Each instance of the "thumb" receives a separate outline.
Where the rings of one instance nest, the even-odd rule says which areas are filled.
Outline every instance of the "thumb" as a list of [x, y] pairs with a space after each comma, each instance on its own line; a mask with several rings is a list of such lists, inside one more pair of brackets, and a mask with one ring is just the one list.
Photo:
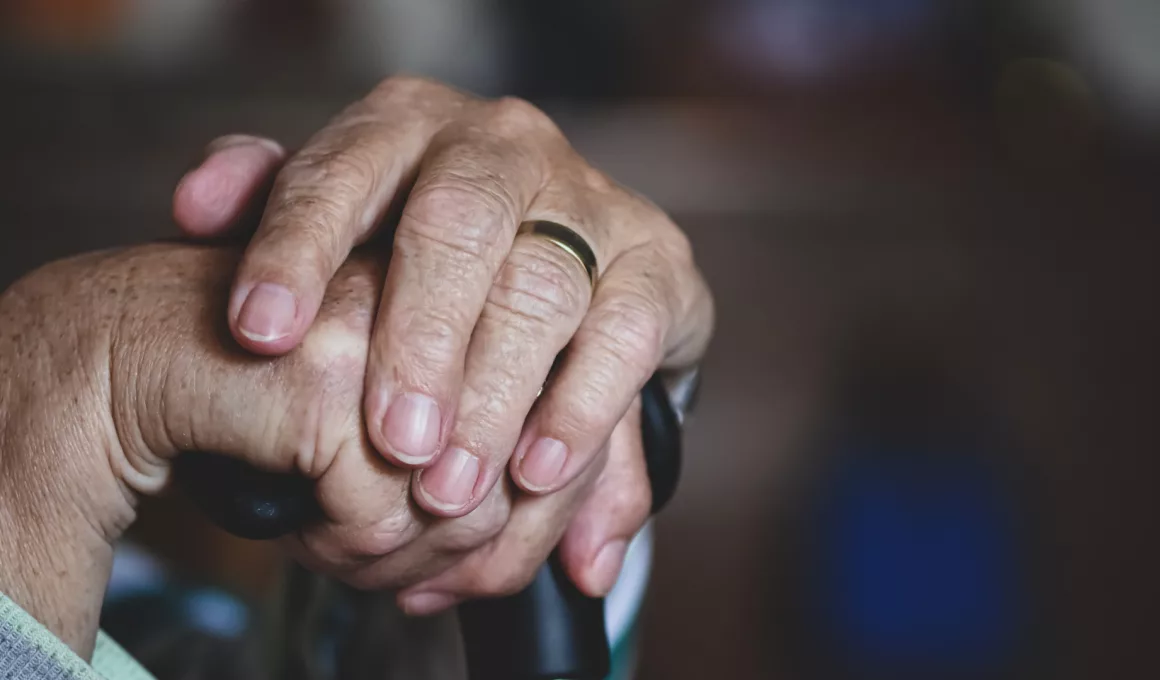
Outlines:
[[173, 200], [173, 213], [175, 221], [185, 235], [196, 238], [210, 238], [222, 236], [245, 221], [244, 217], [258, 207], [259, 202], [263, 202], [275, 175], [285, 159], [287, 153], [275, 140], [247, 135], [230, 135], [216, 139], [206, 148], [204, 160], [181, 179], [175, 190]]
[[226, 327], [222, 313], [240, 252], [214, 248], [166, 245], [134, 249], [126, 254], [132, 297], [122, 312], [111, 355], [111, 384], [114, 418], [127, 463], [122, 477], [130, 487], [144, 493], [154, 492], [166, 483], [171, 459], [181, 451], [200, 450], [230, 455], [269, 471], [297, 472], [316, 479], [325, 474], [340, 451], [361, 449], [363, 440], [360, 405], [372, 316], [383, 278], [380, 266], [360, 258], [344, 266], [329, 288], [318, 321], [300, 347], [280, 358], [257, 358], [238, 348]]
[[572, 519], [559, 545], [559, 555], [565, 570], [580, 590], [591, 596], [601, 597], [607, 595], [619, 578], [629, 544], [648, 520], [652, 497], [641, 437], [640, 404], [638, 399], [615, 428], [609, 442], [609, 459], [591, 494]]

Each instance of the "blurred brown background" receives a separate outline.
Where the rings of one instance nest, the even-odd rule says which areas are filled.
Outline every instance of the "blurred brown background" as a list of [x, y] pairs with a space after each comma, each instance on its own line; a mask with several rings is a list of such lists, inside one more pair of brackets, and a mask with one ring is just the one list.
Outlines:
[[[907, 340], [909, 351], [934, 357], [1003, 419], [1031, 479], [1026, 499], [1041, 520], [1036, 580], [1046, 592], [1058, 678], [1156, 677], [1160, 667], [1150, 644], [1160, 631], [1155, 536], [1157, 314], [1155, 154], [1160, 31], [1148, 3], [779, 0], [584, 2], [401, 0], [374, 2], [174, 0], [9, 0], [0, 11], [5, 34], [0, 63], [0, 280], [5, 283], [45, 261], [71, 253], [173, 235], [169, 200], [176, 182], [212, 137], [231, 132], [268, 134], [292, 148], [381, 78], [401, 70], [425, 73], [485, 94], [517, 93], [548, 109], [590, 161], [664, 205], [689, 232], [719, 303], [720, 318], [699, 410], [689, 429], [682, 493], [659, 521], [659, 559], [646, 620], [642, 678], [791, 678], [775, 591], [793, 587], [777, 528], [796, 522], [802, 481], [814, 464], [806, 442], [833, 417], [834, 387], [851, 334], [872, 319]], [[187, 565], [245, 589], [261, 590], [272, 567], [267, 550], [220, 537], [177, 503], [162, 503], [138, 531]]]

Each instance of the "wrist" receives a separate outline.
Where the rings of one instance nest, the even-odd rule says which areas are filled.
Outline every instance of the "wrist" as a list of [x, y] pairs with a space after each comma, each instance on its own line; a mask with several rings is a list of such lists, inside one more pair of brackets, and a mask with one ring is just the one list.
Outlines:
[[[8, 411], [0, 419], [0, 454], [4, 471], [0, 478], [0, 590], [86, 659], [95, 643], [102, 595], [111, 569], [113, 539], [131, 522], [132, 509], [127, 501], [109, 503], [100, 491], [100, 477], [85, 474], [86, 467], [77, 460], [101, 455], [78, 440], [72, 445], [64, 438], [44, 437], [22, 417], [12, 418]], [[64, 423], [68, 414], [45, 410], [46, 419]], [[15, 409], [17, 414], [38, 408], [39, 401], [28, 400], [28, 408]], [[90, 487], [79, 481], [91, 476], [94, 482]]]
[[94, 316], [93, 295], [107, 293], [84, 275], [92, 267], [91, 257], [54, 264], [29, 275], [0, 296], [0, 560], [0, 589], [79, 653], [89, 655], [95, 639], [101, 599], [111, 564], [112, 543], [133, 519], [133, 504], [111, 471], [110, 461], [116, 454], [115, 428], [108, 416], [108, 325]]
[[[55, 500], [64, 495], [63, 489], [32, 482], [22, 482], [23, 476], [6, 474], [0, 489], [0, 590], [83, 658], [89, 658], [96, 640], [102, 599], [112, 566], [113, 545], [78, 505]], [[2, 453], [6, 455], [14, 449], [6, 445]]]

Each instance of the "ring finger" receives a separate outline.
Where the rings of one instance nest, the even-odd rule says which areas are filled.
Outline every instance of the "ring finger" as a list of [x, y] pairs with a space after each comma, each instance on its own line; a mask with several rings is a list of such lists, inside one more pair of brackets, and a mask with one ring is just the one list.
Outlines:
[[416, 498], [428, 512], [456, 517], [471, 511], [499, 479], [517, 442], [524, 421], [543, 386], [558, 353], [565, 347], [583, 319], [591, 296], [591, 276], [587, 267], [595, 267], [594, 256], [572, 254], [585, 247], [571, 239], [571, 230], [559, 230], [553, 223], [527, 222], [517, 238], [490, 291], [470, 342], [455, 424], [445, 450], [431, 468], [417, 473]]

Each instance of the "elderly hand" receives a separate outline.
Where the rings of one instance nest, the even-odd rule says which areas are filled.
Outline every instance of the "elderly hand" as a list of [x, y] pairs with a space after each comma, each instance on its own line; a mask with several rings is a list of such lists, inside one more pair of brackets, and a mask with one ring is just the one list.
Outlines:
[[[365, 386], [365, 414], [369, 438], [379, 452], [401, 466], [419, 468], [414, 486], [417, 503], [436, 516], [463, 516], [483, 501], [509, 464], [512, 479], [527, 493], [542, 494], [562, 489], [591, 466], [647, 379], [659, 368], [684, 368], [700, 359], [712, 330], [712, 302], [683, 233], [655, 206], [611, 181], [580, 158], [550, 119], [528, 103], [516, 99], [481, 100], [424, 80], [392, 77], [338, 116], [288, 160], [277, 142], [245, 136], [224, 137], [210, 145], [206, 160], [183, 179], [175, 192], [174, 214], [188, 235], [219, 235], [234, 226], [276, 174], [262, 219], [235, 277], [228, 311], [229, 327], [240, 344], [258, 354], [281, 354], [298, 345], [313, 322], [327, 284], [352, 247], [374, 236], [392, 207], [400, 210], [389, 271], [375, 321]], [[524, 220], [549, 220], [572, 228], [592, 247], [599, 265], [599, 282], [594, 291], [583, 268], [565, 251], [542, 239], [516, 233]], [[563, 348], [569, 349], [542, 398], [536, 398]], [[610, 517], [589, 519], [610, 525]]]
[[[33, 272], [0, 297], [0, 588], [83, 655], [91, 650], [115, 540], [133, 520], [136, 495], [156, 492], [166, 484], [173, 457], [183, 450], [219, 451], [266, 469], [297, 472], [313, 478], [325, 518], [286, 542], [308, 565], [363, 588], [408, 589], [402, 606], [417, 613], [441, 609], [464, 597], [511, 593], [527, 584], [560, 536], [562, 523], [578, 506], [609, 505], [640, 524], [649, 504], [632, 491], [647, 483], [634, 414], [572, 486], [555, 495], [513, 497], [509, 485], [497, 485], [472, 514], [456, 519], [433, 518], [410, 503], [411, 473], [388, 463], [368, 445], [360, 409], [373, 320], [384, 274], [384, 258], [353, 257], [336, 271], [320, 298], [314, 321], [298, 348], [277, 359], [256, 358], [238, 350], [222, 323], [229, 280], [240, 259], [236, 251], [201, 247], [159, 245], [66, 260]], [[600, 579], [588, 560], [591, 543], [604, 537], [592, 528], [574, 532], [560, 547], [574, 578], [590, 587]]]

